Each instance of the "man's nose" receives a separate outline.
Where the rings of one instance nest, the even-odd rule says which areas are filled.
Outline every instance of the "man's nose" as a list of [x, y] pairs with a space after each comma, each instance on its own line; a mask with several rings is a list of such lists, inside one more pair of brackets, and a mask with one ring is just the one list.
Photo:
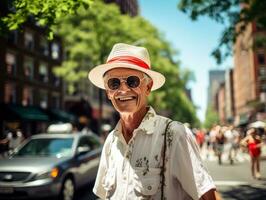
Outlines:
[[126, 91], [130, 90], [130, 89], [126, 83], [126, 81], [121, 81], [120, 85], [119, 90]]

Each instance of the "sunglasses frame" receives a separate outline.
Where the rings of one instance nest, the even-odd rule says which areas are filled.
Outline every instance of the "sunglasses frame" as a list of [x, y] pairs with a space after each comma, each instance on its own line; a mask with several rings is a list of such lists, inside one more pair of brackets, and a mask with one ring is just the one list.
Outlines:
[[[106, 78], [105, 85], [105, 86], [108, 90], [112, 90], [113, 91], [118, 90], [121, 86], [122, 82], [125, 82], [128, 88], [135, 89], [133, 88], [138, 88], [140, 85], [142, 80], [147, 78], [144, 75], [141, 79], [139, 76], [135, 75], [130, 75], [126, 77], [113, 77], [111, 76]], [[119, 79], [120, 83], [117, 89], [111, 89], [108, 85], [108, 81], [113, 78], [114, 78]], [[129, 77], [137, 77], [139, 80], [139, 85], [135, 87], [132, 87], [128, 85], [127, 81]]]

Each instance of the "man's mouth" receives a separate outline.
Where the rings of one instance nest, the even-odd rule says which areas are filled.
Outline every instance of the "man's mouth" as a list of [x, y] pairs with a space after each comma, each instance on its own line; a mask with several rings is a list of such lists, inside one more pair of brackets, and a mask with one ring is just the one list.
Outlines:
[[126, 97], [117, 97], [116, 99], [120, 101], [124, 101], [122, 102], [133, 100], [137, 98], [133, 96], [128, 96]]

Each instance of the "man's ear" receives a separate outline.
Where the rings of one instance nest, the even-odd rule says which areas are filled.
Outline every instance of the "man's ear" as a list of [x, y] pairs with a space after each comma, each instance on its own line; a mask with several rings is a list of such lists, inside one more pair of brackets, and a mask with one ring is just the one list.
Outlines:
[[109, 100], [112, 100], [110, 99], [109, 90], [105, 90], [106, 92], [106, 94]]
[[151, 89], [153, 85], [153, 80], [150, 80], [148, 84], [147, 83], [147, 87], [146, 94], [149, 95], [151, 91]]

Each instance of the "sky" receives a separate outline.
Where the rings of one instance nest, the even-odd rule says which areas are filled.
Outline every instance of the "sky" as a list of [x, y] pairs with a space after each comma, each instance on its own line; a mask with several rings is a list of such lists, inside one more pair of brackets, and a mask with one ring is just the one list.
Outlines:
[[197, 21], [193, 21], [185, 14], [177, 9], [178, 0], [138, 0], [140, 13], [139, 14], [152, 23], [164, 36], [167, 41], [171, 44], [173, 48], [179, 51], [178, 57], [181, 62], [181, 68], [189, 68], [194, 74], [196, 80], [188, 85], [192, 92], [192, 99], [194, 103], [198, 107], [197, 112], [198, 117], [202, 122], [205, 118], [205, 113], [207, 105], [207, 94], [209, 77], [208, 76], [208, 71], [214, 69], [223, 70], [232, 67], [233, 62], [231, 57], [226, 60], [223, 64], [217, 65], [214, 58], [211, 55], [212, 50], [217, 46], [221, 33], [224, 27], [207, 17], [200, 17]]

